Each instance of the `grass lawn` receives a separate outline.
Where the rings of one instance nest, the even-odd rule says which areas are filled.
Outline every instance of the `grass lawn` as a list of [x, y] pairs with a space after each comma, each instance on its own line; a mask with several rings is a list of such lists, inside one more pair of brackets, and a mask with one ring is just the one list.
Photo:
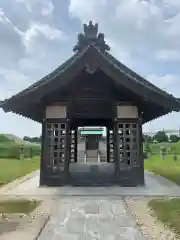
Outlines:
[[39, 168], [40, 162], [39, 157], [35, 157], [31, 159], [20, 160], [14, 159], [0, 159], [0, 185], [6, 184], [11, 181], [15, 180], [16, 178], [21, 177]]
[[160, 175], [167, 178], [172, 181], [180, 185], [180, 160], [179, 158], [176, 162], [174, 161], [173, 160], [171, 156], [166, 156], [168, 157], [164, 160], [161, 160], [160, 156], [154, 156], [149, 160], [145, 160], [144, 165], [145, 169], [153, 172], [156, 174]]
[[175, 199], [167, 200], [151, 200], [149, 203], [149, 207], [153, 209], [153, 210], [156, 214], [157, 218], [166, 225], [169, 226], [180, 238], [180, 199], [178, 198], [173, 198]]
[[6, 201], [0, 201], [0, 213], [22, 213], [27, 214], [32, 212], [40, 203], [40, 201], [38, 201], [32, 200], [34, 201], [26, 200], [10, 200]]

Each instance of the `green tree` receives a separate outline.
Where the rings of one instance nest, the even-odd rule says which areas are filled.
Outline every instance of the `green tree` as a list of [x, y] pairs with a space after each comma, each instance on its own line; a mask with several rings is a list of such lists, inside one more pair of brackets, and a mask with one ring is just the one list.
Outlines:
[[170, 135], [170, 141], [174, 143], [178, 142], [180, 140], [179, 136], [178, 136], [174, 134], [172, 135]]
[[153, 138], [149, 135], [147, 135], [143, 134], [143, 141], [146, 142], [152, 142], [153, 140]]
[[30, 141], [31, 140], [30, 137], [26, 136], [24, 136], [23, 139], [25, 141]]
[[161, 142], [168, 142], [169, 138], [168, 140], [168, 135], [164, 132], [166, 131], [158, 131], [154, 136], [154, 140], [155, 140], [160, 143]]
[[34, 143], [39, 143], [41, 140], [41, 136], [39, 137], [32, 137], [24, 136], [23, 140], [26, 141], [28, 141]]

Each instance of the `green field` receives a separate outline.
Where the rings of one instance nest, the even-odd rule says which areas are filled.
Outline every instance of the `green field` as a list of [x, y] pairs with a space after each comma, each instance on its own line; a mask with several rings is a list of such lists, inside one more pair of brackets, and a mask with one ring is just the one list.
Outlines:
[[21, 177], [35, 170], [39, 169], [40, 163], [39, 157], [35, 157], [31, 159], [18, 160], [16, 159], [0, 159], [0, 185], [2, 185], [14, 180], [19, 177]]
[[26, 157], [33, 156], [40, 156], [40, 146], [39, 144], [35, 144], [27, 143], [22, 140], [21, 140], [14, 138], [8, 137], [12, 135], [8, 135], [0, 134], [0, 158], [12, 158], [19, 159], [20, 157], [20, 153], [21, 149], [23, 149], [25, 158]]
[[[14, 180], [19, 177], [21, 177], [33, 171], [38, 169], [40, 164], [40, 145], [36, 144], [27, 143], [20, 139], [18, 137], [13, 139], [11, 134], [8, 135], [0, 134], [0, 185], [2, 185]], [[20, 160], [20, 152], [23, 147], [24, 157], [24, 158]]]
[[154, 172], [154, 173], [162, 176], [167, 178], [172, 181], [180, 185], [180, 158], [176, 161], [173, 160], [172, 156], [168, 156], [163, 160], [157, 155], [153, 156], [148, 160], [145, 160], [144, 165], [146, 170], [148, 170]]
[[[180, 143], [165, 143], [161, 144], [151, 144], [149, 145], [151, 150], [151, 156], [148, 160], [146, 159], [144, 163], [145, 169], [153, 172], [158, 175], [160, 175], [174, 182], [179, 185], [180, 185]], [[167, 226], [169, 226], [180, 238], [180, 198], [173, 198], [175, 199], [165, 200], [152, 200], [149, 202], [149, 206], [155, 213], [158, 219], [162, 222]], [[161, 148], [164, 147], [169, 150], [167, 152], [168, 154], [163, 161], [161, 158], [160, 155], [160, 148]], [[177, 154], [177, 161], [174, 161], [172, 156], [173, 152]]]
[[[150, 153], [155, 155], [159, 155], [162, 148], [165, 148], [167, 153], [170, 154], [176, 153], [176, 154], [180, 155], [180, 142], [176, 142], [178, 143], [159, 143], [161, 144], [153, 143], [149, 143], [148, 146]], [[144, 145], [146, 145], [145, 143]]]
[[[154, 173], [162, 176], [167, 178], [172, 181], [180, 185], [180, 142], [176, 142], [178, 143], [158, 143], [160, 144], [154, 143], [148, 143], [148, 146], [146, 142], [144, 145], [144, 150], [146, 145], [147, 149], [148, 147], [148, 152], [150, 155], [149, 159], [145, 159], [144, 165], [145, 169], [154, 172]], [[162, 159], [161, 154], [161, 149], [165, 149], [165, 156], [164, 160]], [[173, 156], [176, 155], [177, 157], [177, 161], [174, 161]]]

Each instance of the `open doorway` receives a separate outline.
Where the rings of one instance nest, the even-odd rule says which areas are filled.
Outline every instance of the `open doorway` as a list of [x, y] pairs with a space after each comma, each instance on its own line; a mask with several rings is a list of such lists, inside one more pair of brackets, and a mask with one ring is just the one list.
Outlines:
[[87, 185], [85, 186], [104, 185], [112, 185], [115, 181], [115, 161], [109, 161], [108, 155], [110, 155], [110, 151], [114, 150], [110, 148], [110, 144], [108, 136], [108, 131], [109, 127], [101, 125], [102, 126], [87, 126], [79, 125], [77, 128], [77, 142], [76, 140], [77, 146], [76, 145], [77, 153], [77, 161], [71, 161], [69, 165], [69, 169], [70, 183], [71, 185], [82, 186]]
[[81, 162], [83, 161], [84, 163], [89, 164], [100, 164], [103, 160], [103, 162], [107, 161], [107, 153], [106, 134], [106, 128], [101, 126], [102, 127], [97, 127], [79, 127], [78, 130], [79, 139], [78, 144], [78, 161]]

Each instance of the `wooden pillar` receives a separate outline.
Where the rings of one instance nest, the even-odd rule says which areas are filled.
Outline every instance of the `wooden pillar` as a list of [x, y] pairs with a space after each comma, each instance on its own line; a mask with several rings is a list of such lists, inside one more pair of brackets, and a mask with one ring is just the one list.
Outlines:
[[106, 135], [106, 139], [107, 153], [107, 161], [109, 164], [110, 160], [110, 140], [109, 142], [110, 138], [110, 135], [109, 130], [110, 130], [108, 126], [107, 128]]
[[41, 149], [40, 164], [40, 180], [39, 185], [42, 185], [46, 182], [44, 182], [45, 166], [45, 160], [44, 155], [45, 143], [46, 139], [45, 138], [45, 134], [46, 124], [45, 120], [43, 120], [42, 125], [41, 141]]
[[140, 165], [140, 184], [143, 185], [144, 185], [145, 181], [144, 180], [144, 161], [143, 146], [143, 139], [142, 124], [142, 119], [140, 116], [139, 121], [139, 149]]
[[69, 179], [69, 166], [70, 162], [71, 146], [70, 148], [71, 144], [70, 127], [70, 119], [67, 119], [66, 122], [66, 131], [65, 146], [65, 172], [64, 170], [65, 174], [65, 181], [68, 181]]
[[114, 156], [115, 170], [115, 174], [118, 181], [119, 178], [119, 156], [118, 152], [119, 148], [118, 137], [117, 120], [116, 118], [114, 121], [114, 128], [113, 130], [114, 134], [113, 139], [114, 137]]
[[75, 134], [74, 138], [75, 142], [75, 147], [74, 151], [76, 152], [74, 152], [75, 156], [75, 162], [79, 161], [78, 160], [77, 157], [78, 159], [78, 130], [76, 126], [75, 130]]

